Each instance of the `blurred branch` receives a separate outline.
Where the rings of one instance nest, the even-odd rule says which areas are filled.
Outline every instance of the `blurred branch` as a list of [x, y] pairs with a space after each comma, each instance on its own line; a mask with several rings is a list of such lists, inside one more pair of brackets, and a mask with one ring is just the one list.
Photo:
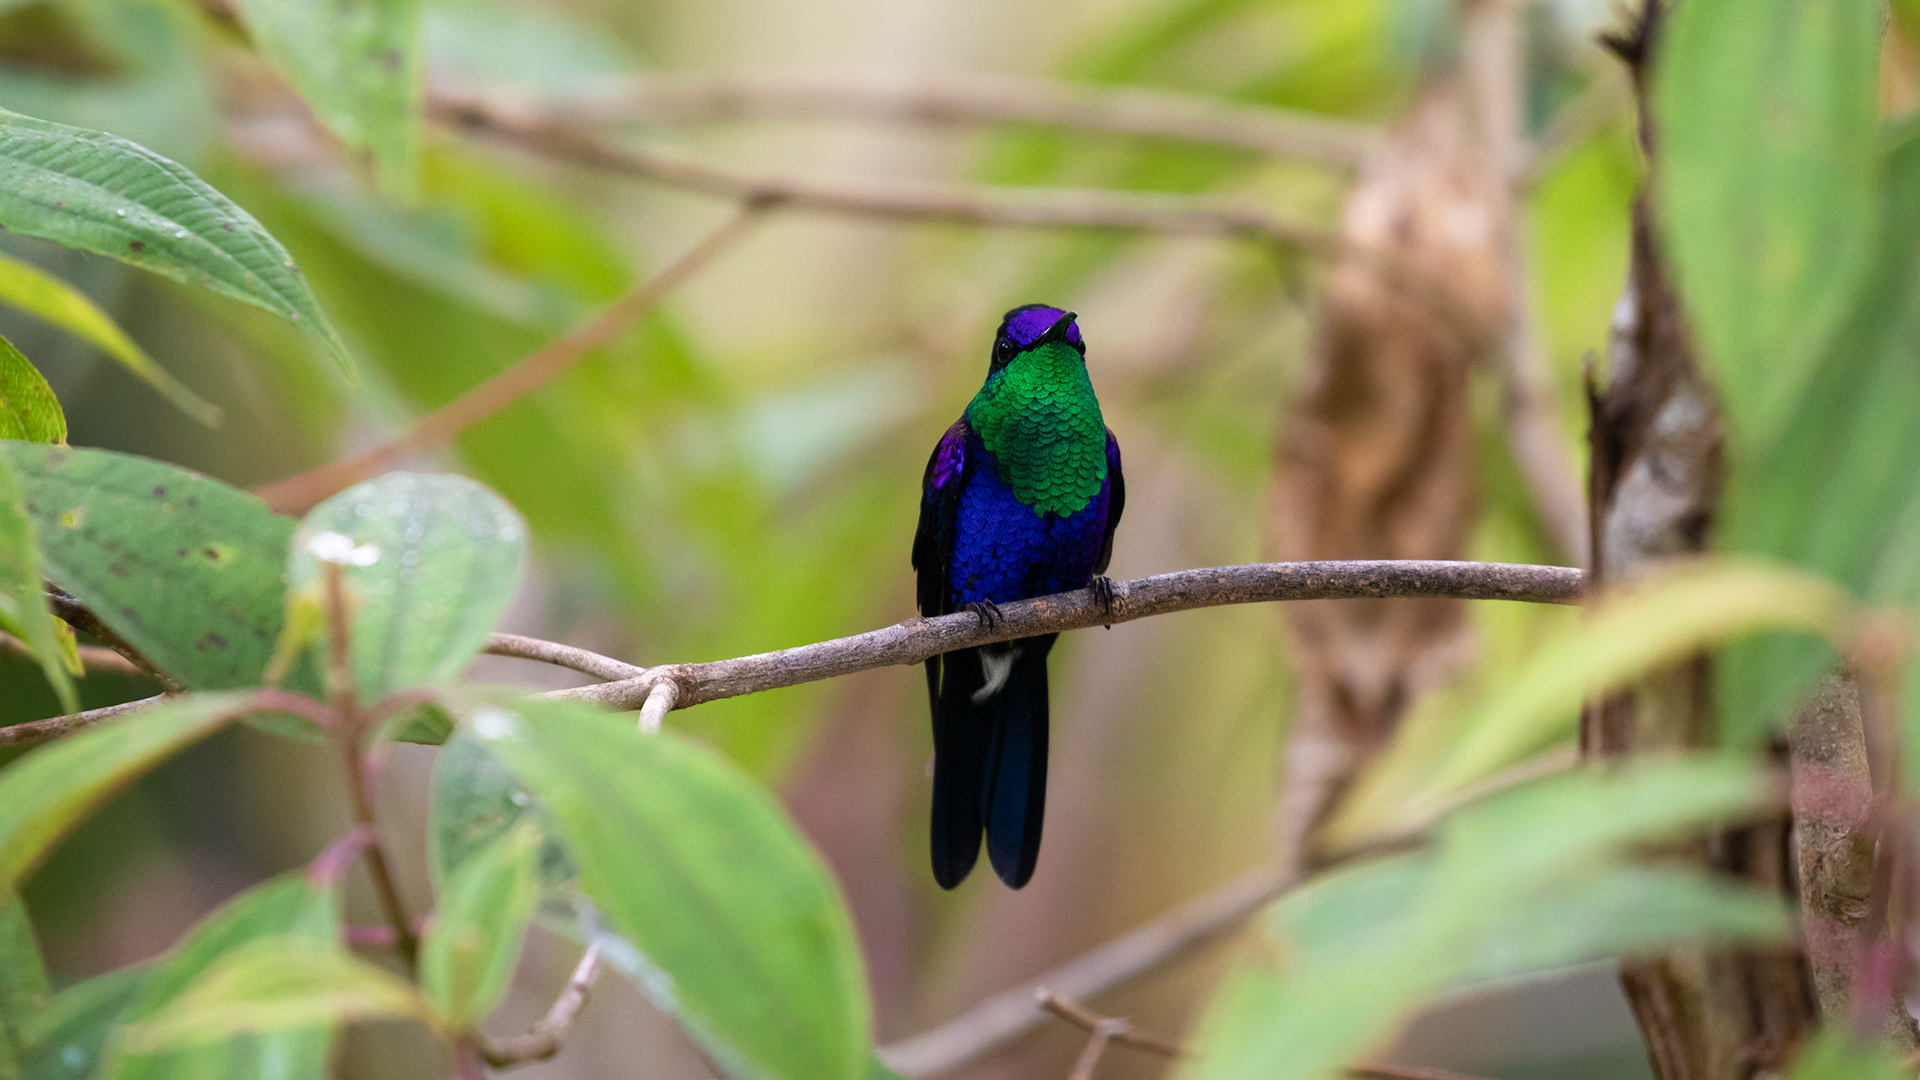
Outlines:
[[844, 119], [939, 124], [1017, 122], [1237, 147], [1264, 153], [1299, 157], [1345, 168], [1357, 167], [1383, 139], [1377, 128], [1300, 111], [1235, 103], [1207, 96], [1141, 88], [1092, 86], [1041, 78], [988, 74], [881, 80], [833, 74], [784, 73], [668, 74], [638, 76], [615, 93], [563, 103], [569, 114], [593, 121], [635, 120], [658, 123], [699, 123], [719, 121]]
[[589, 945], [561, 993], [544, 1017], [523, 1035], [496, 1043], [477, 1036], [480, 1055], [489, 1066], [500, 1068], [549, 1059], [558, 1051], [561, 1039], [589, 1000], [590, 992], [602, 969], [599, 943]]
[[[151, 678], [149, 672], [123, 655], [107, 648], [83, 645], [78, 647], [78, 654], [82, 664], [88, 670], [132, 677]], [[9, 634], [0, 633], [0, 648], [30, 658], [34, 655], [25, 643]]]
[[495, 632], [491, 634], [484, 651], [490, 655], [527, 659], [565, 668], [608, 681], [638, 677], [644, 673], [644, 668], [570, 645], [520, 635]]
[[1041, 1025], [1047, 1019], [1039, 1004], [1041, 994], [1064, 995], [1081, 1000], [1156, 970], [1227, 937], [1295, 884], [1298, 879], [1273, 866], [1263, 866], [1177, 907], [1166, 914], [1023, 985], [992, 996], [940, 1027], [879, 1048], [878, 1056], [890, 1068], [908, 1077], [929, 1077], [948, 1072], [997, 1049]]
[[1349, 1067], [1343, 1071], [1352, 1080], [1482, 1080], [1482, 1078], [1449, 1070], [1420, 1066], [1397, 1066], [1373, 1064]]
[[101, 722], [159, 703], [167, 699], [163, 694], [86, 711], [0, 727], [0, 748], [25, 748], [39, 745], [72, 734]]
[[1119, 1043], [1170, 1057], [1185, 1056], [1185, 1050], [1174, 1042], [1136, 1029], [1131, 1022], [1123, 1018], [1102, 1016], [1066, 997], [1043, 988], [1037, 995], [1040, 1007], [1047, 1012], [1089, 1032], [1091, 1037], [1071, 1072], [1068, 1080], [1093, 1080], [1094, 1070], [1109, 1043]]
[[655, 666], [638, 676], [604, 684], [548, 692], [546, 696], [590, 700], [618, 710], [640, 709], [660, 684], [672, 684], [662, 695], [671, 709], [898, 664], [913, 664], [952, 650], [1035, 635], [1119, 623], [1180, 611], [1231, 604], [1319, 599], [1439, 597], [1570, 604], [1580, 598], [1584, 574], [1573, 568], [1516, 564], [1410, 560], [1359, 560], [1253, 564], [1202, 568], [1112, 583], [1112, 605], [1108, 608], [1087, 589], [1002, 604], [991, 625], [969, 612], [906, 620], [883, 629], [773, 652], [713, 662]]
[[607, 345], [652, 310], [673, 290], [745, 235], [779, 197], [747, 193], [741, 197], [741, 209], [676, 260], [597, 313], [591, 320], [450, 402], [415, 420], [403, 434], [370, 450], [261, 487], [255, 492], [277, 511], [300, 513], [332, 494], [386, 471], [409, 455], [443, 445], [473, 425], [496, 414], [564, 374], [594, 349]]
[[740, 172], [671, 147], [616, 145], [560, 117], [499, 101], [442, 94], [429, 98], [429, 115], [471, 134], [486, 136], [547, 157], [734, 200], [766, 200], [809, 210], [865, 217], [1021, 227], [1085, 227], [1246, 236], [1324, 254], [1334, 250], [1336, 238], [1328, 230], [1279, 220], [1258, 205], [1199, 196], [1087, 189], [1027, 188], [934, 182], [832, 181]]

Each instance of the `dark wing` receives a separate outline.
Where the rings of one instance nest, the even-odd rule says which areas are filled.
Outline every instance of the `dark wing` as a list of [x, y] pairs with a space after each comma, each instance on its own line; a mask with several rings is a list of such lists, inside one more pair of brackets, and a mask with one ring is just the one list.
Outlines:
[[1109, 427], [1107, 431], [1106, 452], [1108, 465], [1109, 499], [1103, 544], [1094, 570], [1094, 574], [1103, 574], [1109, 565], [1112, 552], [1114, 534], [1123, 512], [1126, 499], [1125, 487], [1120, 454], [1117, 440]]
[[923, 493], [920, 514], [912, 551], [912, 566], [917, 572], [917, 603], [921, 615], [930, 617], [949, 613], [952, 609], [950, 573], [960, 497], [972, 465], [968, 458], [969, 427], [963, 417], [948, 429], [931, 455], [923, 479]]

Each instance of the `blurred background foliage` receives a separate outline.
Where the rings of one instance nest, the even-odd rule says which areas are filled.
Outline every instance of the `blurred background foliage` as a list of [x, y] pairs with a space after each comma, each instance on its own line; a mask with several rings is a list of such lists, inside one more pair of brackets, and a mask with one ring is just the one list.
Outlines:
[[[647, 663], [741, 655], [860, 631], [912, 613], [907, 557], [924, 454], [976, 388], [1000, 312], [1035, 299], [1078, 310], [1106, 416], [1125, 447], [1131, 499], [1111, 570], [1117, 578], [1272, 557], [1265, 521], [1280, 422], [1312, 336], [1317, 260], [1249, 240], [854, 221], [783, 210], [618, 342], [430, 460], [477, 476], [509, 499], [533, 526], [535, 571], [505, 627]], [[361, 365], [365, 385], [352, 390], [300, 333], [266, 314], [51, 244], [0, 235], [0, 249], [80, 286], [165, 367], [226, 412], [223, 427], [200, 427], [87, 344], [3, 309], [0, 330], [44, 370], [68, 411], [72, 442], [159, 457], [250, 487], [374, 443], [572, 327], [732, 212], [719, 200], [568, 167], [428, 127], [414, 200], [392, 199], [246, 45], [232, 20], [183, 0], [0, 0], [0, 105], [29, 115], [117, 133], [185, 163], [260, 219], [293, 253]], [[673, 719], [776, 787], [842, 878], [867, 952], [881, 1040], [907, 1035], [1235, 874], [1267, 849], [1290, 699], [1285, 633], [1272, 607], [1215, 609], [1069, 636], [1055, 659], [1055, 764], [1047, 855], [1032, 888], [1010, 895], [984, 875], [947, 896], [923, 873], [926, 725], [919, 672], [898, 669], [709, 704]], [[434, 0], [421, 13], [429, 85], [591, 103], [640, 73], [787, 70], [904, 80], [937, 73], [994, 72], [1175, 89], [1385, 126], [1405, 110], [1423, 73], [1457, 49], [1454, 5], [1438, 0], [1079, 0], [1045, 5], [987, 2]], [[58, 982], [148, 957], [244, 884], [301, 864], [347, 820], [321, 751], [237, 729], [180, 756], [94, 818], [35, 878], [27, 894]], [[1022, 125], [928, 126], [781, 119], [636, 130], [760, 172], [1251, 194], [1284, 220], [1333, 227], [1350, 177], [1335, 168], [1230, 148]], [[1570, 433], [1584, 428], [1583, 362], [1600, 350], [1627, 265], [1629, 199], [1639, 171], [1624, 91], [1613, 109], [1552, 155], [1524, 196], [1524, 236], [1555, 406]], [[1633, 1032], [1600, 978], [1530, 1007], [1564, 1009], [1551, 1042], [1513, 1006], [1463, 1006], [1472, 1024], [1415, 1026], [1429, 1063], [1504, 1070], [1499, 1076], [1631, 1076], [1644, 1068]], [[1524, 118], [1538, 136], [1569, 102], [1623, 78], [1592, 40], [1608, 8], [1597, 0], [1557, 0], [1527, 9]], [[1517, 562], [1560, 561], [1501, 435], [1500, 389], [1491, 372], [1475, 375], [1479, 508], [1470, 557]], [[704, 1066], [667, 1023], [609, 980], [565, 1056], [524, 1076], [614, 1076], [654, 1052], [662, 1075], [695, 1075]], [[1566, 610], [1480, 603], [1472, 681], [1493, 682]], [[1173, 1031], [1219, 970], [1217, 959], [1117, 996], [1115, 1010]], [[351, 1076], [415, 1076], [426, 1054], [401, 1027], [355, 1031]], [[530, 1020], [565, 974], [564, 951], [538, 942], [501, 1024]], [[31, 662], [7, 661], [2, 723], [48, 715], [56, 707]], [[1080, 1038], [1063, 1028], [981, 1073], [1062, 1074]], [[386, 800], [415, 812], [425, 799], [428, 750], [398, 750]], [[551, 687], [561, 674], [488, 659], [478, 677]], [[82, 687], [89, 703], [124, 700], [134, 689], [97, 675]], [[1148, 1074], [1161, 1062], [1115, 1054], [1102, 1075]], [[404, 868], [424, 895], [419, 859]]]

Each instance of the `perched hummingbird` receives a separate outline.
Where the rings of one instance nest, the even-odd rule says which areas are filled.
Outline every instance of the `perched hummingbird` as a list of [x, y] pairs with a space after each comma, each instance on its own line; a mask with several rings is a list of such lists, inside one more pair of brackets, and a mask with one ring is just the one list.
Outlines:
[[[1105, 423], [1085, 366], [1085, 347], [1073, 312], [1033, 303], [1008, 311], [997, 333], [985, 383], [934, 450], [924, 476], [922, 505], [912, 553], [920, 614], [932, 617], [968, 608], [989, 625], [999, 616], [995, 604], [1095, 585], [1110, 604], [1104, 576], [1125, 497], [1118, 445]], [[1005, 884], [1017, 890], [1029, 880], [1037, 861], [1044, 810], [1048, 733], [1047, 655], [1057, 635], [1049, 634], [946, 653], [926, 661], [935, 747], [930, 849], [934, 876], [948, 890], [965, 879], [977, 860], [983, 828], [990, 862]]]

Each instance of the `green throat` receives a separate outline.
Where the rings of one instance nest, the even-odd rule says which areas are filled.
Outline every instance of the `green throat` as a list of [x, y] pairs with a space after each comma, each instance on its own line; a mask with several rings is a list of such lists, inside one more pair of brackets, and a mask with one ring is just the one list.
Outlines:
[[1021, 502], [1040, 514], [1051, 513], [1064, 517], [1081, 511], [1097, 496], [1107, 476], [1104, 421], [1081, 355], [1065, 343], [1051, 342], [1021, 354], [1001, 370], [991, 374], [964, 414], [994, 459], [1000, 478]]

